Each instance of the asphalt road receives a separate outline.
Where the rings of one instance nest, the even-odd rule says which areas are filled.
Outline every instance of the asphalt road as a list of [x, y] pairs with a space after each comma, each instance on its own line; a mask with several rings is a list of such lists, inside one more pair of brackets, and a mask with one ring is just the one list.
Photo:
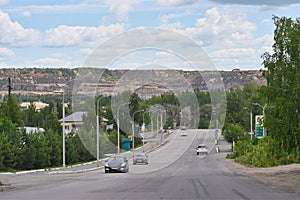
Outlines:
[[[284, 192], [276, 188], [272, 188], [247, 177], [240, 176], [229, 170], [220, 162], [215, 159], [222, 154], [216, 154], [214, 150], [214, 132], [203, 130], [188, 130], [188, 137], [182, 137], [177, 133], [173, 134], [170, 142], [154, 151], [149, 153], [150, 162], [149, 165], [131, 165], [129, 174], [117, 173], [105, 174], [103, 169], [96, 170], [77, 174], [51, 174], [43, 173], [39, 180], [41, 184], [30, 187], [26, 187], [16, 190], [10, 190], [0, 193], [0, 199], [4, 199], [8, 200], [13, 199], [29, 200], [38, 199], [72, 200], [79, 199], [87, 200], [102, 199], [178, 199], [240, 199], [244, 200], [257, 199], [268, 199], [272, 200], [281, 199], [300, 199], [299, 195]], [[211, 151], [208, 156], [204, 155], [197, 156], [195, 148], [199, 143], [206, 143]], [[24, 178], [31, 178], [35, 174], [24, 176]]]

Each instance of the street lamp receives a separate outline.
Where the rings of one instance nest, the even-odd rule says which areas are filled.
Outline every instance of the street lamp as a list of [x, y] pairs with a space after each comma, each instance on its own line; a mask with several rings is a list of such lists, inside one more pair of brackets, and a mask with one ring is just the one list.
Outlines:
[[143, 110], [139, 110], [134, 112], [133, 114], [133, 118], [132, 129], [132, 134], [133, 148], [132, 148], [134, 151], [134, 134], [135, 136], [134, 129], [134, 120], [135, 118], [134, 117], [136, 113], [140, 112], [144, 112], [144, 108]]
[[[266, 103], [263, 107], [261, 104], [257, 103], [253, 103], [253, 105], [256, 105], [262, 108], [263, 110], [263, 114], [264, 120], [265, 122], [265, 109], [267, 105]], [[263, 138], [265, 135], [265, 124], [263, 124]]]
[[63, 114], [62, 112], [63, 124], [63, 135], [62, 133], [63, 141], [63, 168], [65, 168], [65, 113], [64, 98], [64, 90], [61, 92], [63, 93], [62, 102], [62, 110]]
[[243, 108], [246, 109], [250, 111], [250, 131], [251, 139], [252, 141], [253, 129], [253, 124], [252, 126], [253, 123], [252, 122], [253, 118], [252, 114], [253, 116], [252, 111], [253, 110], [246, 107]]
[[143, 127], [142, 125], [143, 138], [142, 137], [143, 141], [143, 153], [144, 151], [144, 142], [145, 144], [144, 139], [145, 129], [145, 125], [144, 118], [145, 113], [150, 112], [152, 111], [147, 111], [143, 113]]
[[[65, 128], [65, 107], [64, 103], [65, 105], [65, 99], [64, 101], [65, 96], [64, 87], [66, 86], [63, 86], [62, 91], [62, 119], [63, 125], [62, 130], [63, 128], [62, 132], [63, 131], [62, 135], [63, 143], [63, 147], [62, 152], [63, 156], [62, 160], [63, 158], [63, 168], [67, 167], [66, 166], [66, 158], [65, 153], [66, 155], [65, 142], [65, 135], [66, 137]], [[74, 79], [70, 80], [64, 83], [66, 84], [72, 81], [76, 81], [78, 79]]]
[[150, 113], [151, 127], [151, 131], [153, 135], [153, 123], [152, 116], [152, 112], [153, 112], [155, 111], [150, 109], [149, 111], [145, 112], [146, 113]]
[[118, 145], [117, 150], [118, 148], [118, 154], [120, 154], [120, 136], [119, 121], [119, 111], [120, 107], [126, 105], [128, 105], [132, 102], [126, 102], [128, 103], [124, 103], [118, 106], [117, 111], [117, 119], [118, 133]]
[[97, 145], [96, 149], [97, 147], [97, 167], [99, 167], [99, 107], [101, 108], [101, 106], [99, 106], [99, 103], [101, 104], [100, 100], [104, 98], [104, 96], [100, 97], [97, 101], [97, 103], [96, 108], [97, 106], [96, 115], [96, 120], [97, 130], [97, 134], [96, 139]]
[[163, 121], [162, 123], [163, 119], [163, 115], [162, 117], [163, 110], [159, 109], [160, 115], [160, 124], [161, 138], [161, 142], [163, 142]]

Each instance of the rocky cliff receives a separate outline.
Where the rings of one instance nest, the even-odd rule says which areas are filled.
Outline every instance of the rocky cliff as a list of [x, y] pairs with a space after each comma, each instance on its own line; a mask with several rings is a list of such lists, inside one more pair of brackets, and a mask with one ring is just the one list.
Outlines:
[[[83, 93], [91, 90], [97, 88], [97, 93], [105, 95], [113, 95], [128, 89], [140, 90], [142, 87], [146, 96], [147, 96], [147, 91], [153, 94], [158, 94], [174, 90], [182, 91], [187, 90], [186, 84], [190, 85], [193, 89], [197, 88], [205, 92], [208, 88], [208, 82], [212, 83], [216, 82], [225, 84], [221, 86], [227, 90], [236, 85], [242, 87], [246, 83], [253, 81], [259, 86], [266, 85], [266, 80], [263, 76], [261, 71], [257, 70], [253, 70], [243, 71], [239, 70], [227, 71], [219, 71], [216, 78], [216, 72], [203, 71], [205, 72], [188, 71], [158, 70], [139, 71], [125, 70], [104, 70], [103, 74], [98, 78], [96, 85], [88, 84], [81, 85]], [[66, 87], [71, 87], [74, 83], [74, 79], [80, 76], [80, 69], [52, 68], [18, 68], [14, 69], [0, 69], [0, 90], [1, 94], [7, 94], [8, 88], [8, 77], [11, 77], [12, 89], [12, 93], [29, 94], [50, 94], [61, 91]], [[219, 85], [215, 85], [215, 88], [222, 87]]]

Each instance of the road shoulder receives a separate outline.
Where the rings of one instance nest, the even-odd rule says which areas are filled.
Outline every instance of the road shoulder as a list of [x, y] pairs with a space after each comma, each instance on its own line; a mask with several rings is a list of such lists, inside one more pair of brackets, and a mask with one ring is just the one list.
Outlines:
[[266, 168], [260, 168], [247, 166], [240, 164], [236, 162], [232, 159], [228, 159], [224, 157], [219, 157], [216, 159], [224, 163], [227, 168], [231, 170], [240, 175], [242, 175], [253, 178], [273, 187], [276, 187], [284, 189], [285, 191], [292, 192], [300, 194], [300, 164], [295, 164], [279, 166]]

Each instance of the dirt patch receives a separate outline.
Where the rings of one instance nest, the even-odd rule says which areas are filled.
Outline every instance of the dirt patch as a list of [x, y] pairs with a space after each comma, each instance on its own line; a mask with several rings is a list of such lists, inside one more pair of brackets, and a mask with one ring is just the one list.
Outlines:
[[237, 163], [233, 160], [222, 157], [217, 159], [221, 161], [230, 169], [238, 174], [243, 175], [253, 178], [254, 178], [266, 184], [276, 187], [280, 187], [287, 191], [296, 193], [300, 194], [300, 164], [295, 164], [280, 166], [265, 168], [250, 167]]

